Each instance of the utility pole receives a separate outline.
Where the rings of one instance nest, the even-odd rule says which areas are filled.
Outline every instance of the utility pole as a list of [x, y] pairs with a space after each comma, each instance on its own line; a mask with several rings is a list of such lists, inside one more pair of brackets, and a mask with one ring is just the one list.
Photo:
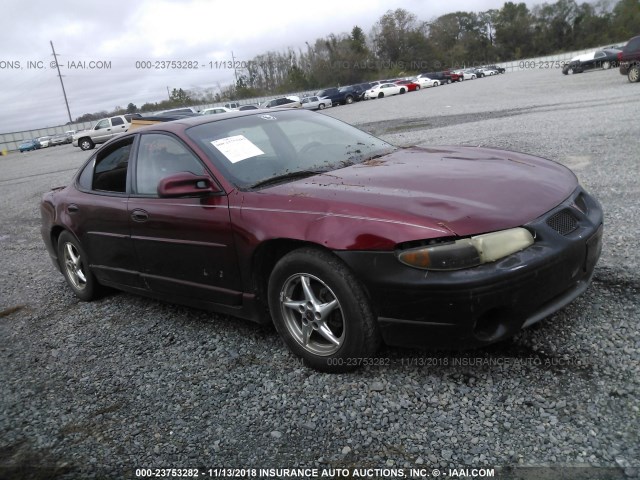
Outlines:
[[57, 61], [57, 57], [52, 41], [50, 41], [55, 62], [63, 93], [67, 111], [68, 112], [69, 122], [73, 123], [72, 117], [71, 116], [67, 97], [59, 67], [59, 65]]
[[234, 74], [236, 83], [237, 86], [238, 79], [236, 67], [235, 57], [234, 56], [233, 51], [231, 51], [232, 57], [233, 66], [234, 70]]

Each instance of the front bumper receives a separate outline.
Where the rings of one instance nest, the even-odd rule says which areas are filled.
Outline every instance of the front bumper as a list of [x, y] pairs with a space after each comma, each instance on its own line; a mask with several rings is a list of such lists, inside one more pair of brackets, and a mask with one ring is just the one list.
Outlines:
[[602, 210], [597, 201], [579, 187], [567, 200], [546, 214], [524, 226], [535, 234], [536, 241], [531, 247], [494, 262], [467, 269], [447, 272], [422, 270], [406, 266], [398, 261], [394, 252], [336, 252], [363, 282], [369, 292], [378, 314], [379, 325], [385, 343], [396, 346], [452, 348], [465, 348], [486, 345], [506, 338], [559, 310], [585, 291], [589, 284], [602, 247]]

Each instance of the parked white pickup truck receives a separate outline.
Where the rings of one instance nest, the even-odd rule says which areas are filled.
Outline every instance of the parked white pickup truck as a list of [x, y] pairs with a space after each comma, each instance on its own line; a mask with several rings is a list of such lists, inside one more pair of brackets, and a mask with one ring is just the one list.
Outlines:
[[116, 135], [128, 131], [131, 124], [132, 115], [119, 115], [107, 118], [98, 121], [91, 129], [81, 131], [74, 134], [72, 142], [73, 146], [79, 147], [83, 150], [89, 150], [94, 148], [96, 144], [105, 143]]

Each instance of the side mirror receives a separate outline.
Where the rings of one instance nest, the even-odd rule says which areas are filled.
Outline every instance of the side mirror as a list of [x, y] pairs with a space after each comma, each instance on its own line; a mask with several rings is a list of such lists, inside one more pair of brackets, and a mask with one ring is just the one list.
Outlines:
[[182, 197], [194, 196], [199, 197], [208, 195], [214, 193], [218, 193], [221, 191], [208, 176], [200, 176], [185, 172], [181, 172], [166, 177], [160, 180], [158, 187], [158, 193], [161, 198]]

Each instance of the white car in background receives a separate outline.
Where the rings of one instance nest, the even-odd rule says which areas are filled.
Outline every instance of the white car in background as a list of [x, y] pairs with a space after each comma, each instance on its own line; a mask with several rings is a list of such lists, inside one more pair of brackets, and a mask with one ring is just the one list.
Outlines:
[[212, 108], [208, 108], [200, 112], [201, 115], [209, 115], [223, 113], [234, 111], [232, 109], [224, 107], [214, 107]]
[[487, 68], [483, 68], [479, 69], [482, 70], [485, 75], [485, 76], [489, 76], [498, 75], [499, 73], [498, 71], [493, 69]]
[[406, 93], [407, 89], [406, 86], [393, 83], [382, 83], [367, 90], [365, 94], [365, 98], [368, 99], [382, 98], [388, 96], [396, 95]]
[[467, 70], [457, 70], [452, 73], [455, 73], [459, 75], [461, 80], [472, 80], [477, 78], [477, 75]]
[[309, 96], [311, 97], [306, 97], [301, 100], [302, 108], [313, 110], [321, 110], [328, 107], [332, 106], [332, 99], [322, 99], [317, 96]]
[[440, 81], [436, 79], [431, 79], [427, 77], [418, 77], [412, 81], [420, 86], [420, 88], [435, 87], [440, 85]]
[[37, 138], [38, 143], [40, 144], [41, 148], [45, 148], [50, 146], [50, 142], [51, 138], [50, 136], [44, 136]]

